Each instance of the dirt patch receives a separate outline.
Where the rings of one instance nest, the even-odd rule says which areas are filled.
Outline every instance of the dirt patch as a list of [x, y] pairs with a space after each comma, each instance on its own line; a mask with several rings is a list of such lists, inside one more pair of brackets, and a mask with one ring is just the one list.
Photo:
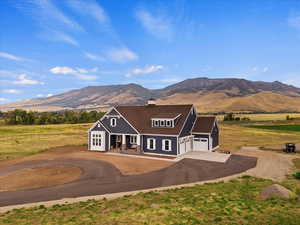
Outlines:
[[0, 191], [8, 191], [23, 190], [39, 188], [43, 187], [47, 187], [64, 184], [78, 179], [81, 175], [82, 171], [80, 167], [73, 166], [57, 165], [52, 166], [48, 166], [32, 168], [27, 168], [8, 174], [4, 176], [0, 176]]
[[[167, 167], [173, 164], [174, 162], [158, 160], [150, 159], [138, 158], [127, 157], [126, 155], [122, 156], [118, 156], [108, 155], [104, 153], [100, 152], [88, 151], [86, 146], [67, 146], [65, 147], [60, 147], [51, 149], [43, 153], [38, 154], [21, 159], [4, 161], [0, 163], [0, 168], [4, 168], [18, 163], [35, 160], [43, 160], [63, 158], [76, 158], [91, 159], [95, 159], [108, 162], [112, 164], [121, 171], [122, 174], [129, 175], [146, 173], [162, 169]], [[146, 166], [150, 164], [152, 166]]]
[[248, 171], [248, 174], [252, 176], [275, 180], [277, 181], [281, 181], [285, 179], [287, 175], [289, 175], [292, 171], [294, 166], [292, 160], [297, 156], [293, 154], [290, 154], [292, 155], [287, 154], [268, 151], [258, 150], [238, 150], [240, 151], [235, 151], [233, 152], [242, 155], [256, 157], [258, 158], [257, 165], [256, 167]]

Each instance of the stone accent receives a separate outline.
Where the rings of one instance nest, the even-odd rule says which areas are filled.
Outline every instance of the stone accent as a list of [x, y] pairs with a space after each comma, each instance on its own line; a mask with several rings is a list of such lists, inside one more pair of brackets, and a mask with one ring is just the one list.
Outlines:
[[138, 153], [142, 153], [141, 150], [141, 146], [139, 145], [136, 146], [136, 150]]
[[293, 193], [288, 189], [278, 184], [273, 184], [263, 189], [260, 193], [260, 197], [264, 198], [264, 199], [276, 197], [287, 199], [293, 197]]

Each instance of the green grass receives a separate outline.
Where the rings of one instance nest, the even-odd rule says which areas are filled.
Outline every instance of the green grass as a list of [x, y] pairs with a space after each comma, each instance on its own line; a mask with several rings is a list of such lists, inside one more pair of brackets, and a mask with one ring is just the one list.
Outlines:
[[271, 181], [262, 179], [248, 177], [244, 177], [227, 183], [219, 182], [221, 183], [208, 184], [159, 192], [141, 193], [135, 196], [128, 196], [112, 200], [105, 200], [97, 201], [93, 200], [67, 205], [56, 205], [50, 208], [46, 208], [42, 206], [29, 209], [18, 209], [4, 214], [0, 214], [0, 224], [14, 224], [23, 225], [27, 224], [34, 225], [45, 224], [49, 225], [64, 224], [68, 225], [91, 224], [129, 224], [133, 225], [138, 224], [224, 224], [251, 224], [270, 225], [274, 224], [283, 225], [300, 224], [299, 210], [300, 208], [300, 201], [296, 199], [285, 200], [276, 198], [267, 200], [261, 199], [258, 195], [261, 190], [272, 183]]
[[87, 144], [87, 130], [90, 128], [91, 124], [61, 124], [57, 125], [27, 125], [5, 126], [0, 126], [0, 160], [22, 157], [40, 152], [50, 148], [69, 145], [82, 145]]
[[300, 132], [300, 125], [298, 124], [293, 124], [289, 125], [254, 125], [248, 126], [252, 128], [263, 129], [272, 130], [283, 131], [287, 131]]

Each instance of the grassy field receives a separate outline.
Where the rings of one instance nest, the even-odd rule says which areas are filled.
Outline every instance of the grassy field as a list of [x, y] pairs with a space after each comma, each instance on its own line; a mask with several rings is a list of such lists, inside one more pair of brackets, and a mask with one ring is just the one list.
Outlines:
[[[8, 126], [0, 125], [0, 160], [22, 157], [40, 152], [50, 148], [69, 145], [82, 145], [87, 144], [87, 131], [91, 124], [61, 124], [59, 125], [30, 125]], [[266, 147], [276, 145], [281, 145], [287, 142], [291, 142], [300, 143], [300, 135], [296, 132], [290, 132], [285, 129], [278, 130], [272, 129], [259, 129], [262, 127], [253, 128], [247, 127], [247, 124], [238, 122], [228, 123], [220, 122], [221, 134], [221, 149], [228, 150], [234, 150], [238, 149], [242, 146], [257, 146]], [[277, 125], [283, 123], [296, 123], [293, 121], [285, 121], [285, 114], [259, 114], [257, 115], [250, 115], [257, 119], [256, 120], [270, 118], [283, 119], [282, 121], [275, 121], [277, 122], [268, 121], [260, 122], [258, 126], [273, 126], [275, 122]], [[294, 127], [300, 127], [300, 122], [298, 121], [299, 124]], [[252, 123], [249, 125], [257, 125]]]
[[[291, 118], [300, 118], [300, 113], [262, 113], [260, 114], [236, 114], [236, 116], [243, 118], [243, 117], [247, 117], [251, 119], [253, 121], [281, 121], [286, 120], [287, 115], [288, 116]], [[223, 120], [224, 116], [225, 115], [219, 115], [218, 118], [219, 120]]]
[[253, 128], [255, 128], [271, 130], [287, 131], [291, 131], [300, 132], [300, 123], [299, 125], [297, 124], [293, 124], [289, 125], [253, 125], [248, 127]]
[[22, 157], [40, 152], [50, 148], [61, 146], [72, 145], [80, 145], [87, 144], [87, 131], [92, 124], [61, 124], [59, 125], [30, 125], [8, 126], [0, 126], [0, 160], [9, 159], [18, 157]]
[[16, 224], [20, 225], [27, 224], [34, 225], [43, 224], [51, 225], [64, 224], [73, 225], [83, 224], [87, 225], [108, 224], [106, 225], [117, 224], [196, 224], [252, 224], [269, 225], [271, 224], [286, 225], [300, 224], [300, 219], [299, 215], [300, 203], [298, 199], [285, 200], [277, 199], [264, 200], [259, 197], [259, 192], [265, 187], [273, 183], [271, 181], [255, 178], [245, 177], [230, 182], [199, 185], [193, 187], [183, 188], [161, 192], [142, 193], [135, 196], [129, 196], [113, 200], [90, 201], [66, 205], [56, 205], [51, 208], [46, 208], [41, 206], [30, 209], [24, 209], [14, 210], [5, 214], [0, 215], [0, 224]]

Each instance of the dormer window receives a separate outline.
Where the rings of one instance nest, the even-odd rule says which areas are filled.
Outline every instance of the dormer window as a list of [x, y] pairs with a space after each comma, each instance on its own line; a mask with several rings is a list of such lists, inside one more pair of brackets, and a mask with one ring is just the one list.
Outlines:
[[110, 121], [110, 125], [111, 127], [115, 127], [117, 122], [116, 118], [111, 118]]
[[171, 120], [166, 120], [166, 126], [168, 127], [172, 127], [172, 123]]
[[155, 127], [159, 127], [159, 120], [154, 120], [153, 124], [154, 124]]
[[165, 126], [165, 120], [160, 120], [160, 126], [163, 127]]

